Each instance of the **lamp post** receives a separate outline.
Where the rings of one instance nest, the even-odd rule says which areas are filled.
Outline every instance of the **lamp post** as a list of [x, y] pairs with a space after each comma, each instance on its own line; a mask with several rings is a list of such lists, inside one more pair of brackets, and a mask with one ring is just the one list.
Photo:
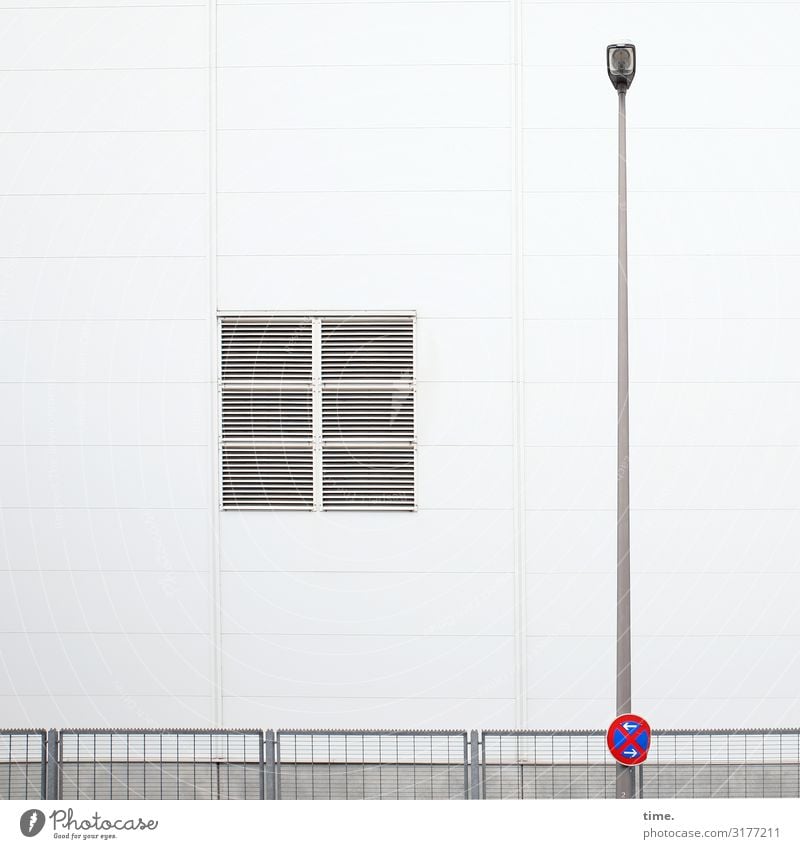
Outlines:
[[[616, 716], [631, 712], [630, 524], [629, 445], [629, 403], [627, 245], [626, 101], [626, 94], [635, 74], [635, 47], [631, 44], [612, 44], [607, 47], [607, 66], [610, 79], [618, 93], [619, 106], [618, 117], [618, 307], [617, 414], [618, 418], [617, 439], [617, 631], [616, 654]], [[616, 764], [616, 798], [634, 798], [634, 768]]]

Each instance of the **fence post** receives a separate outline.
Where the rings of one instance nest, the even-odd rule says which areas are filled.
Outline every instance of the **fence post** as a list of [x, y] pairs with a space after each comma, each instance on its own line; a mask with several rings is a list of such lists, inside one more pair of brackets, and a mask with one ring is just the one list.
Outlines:
[[477, 730], [470, 731], [470, 773], [471, 777], [469, 799], [478, 800], [482, 799], [481, 786], [481, 771], [479, 734]]
[[264, 798], [267, 800], [276, 800], [276, 795], [275, 749], [275, 735], [273, 730], [266, 730], [265, 735], [264, 779]]
[[46, 793], [45, 798], [49, 800], [55, 800], [59, 798], [59, 771], [60, 769], [58, 747], [58, 733], [54, 728], [47, 731], [46, 754]]

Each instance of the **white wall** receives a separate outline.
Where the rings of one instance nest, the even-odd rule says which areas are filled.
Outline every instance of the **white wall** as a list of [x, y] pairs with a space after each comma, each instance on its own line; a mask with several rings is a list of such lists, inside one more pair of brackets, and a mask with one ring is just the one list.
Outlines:
[[3, 725], [128, 724], [135, 725], [207, 724], [211, 718], [209, 591], [210, 442], [208, 238], [208, 128], [207, 13], [201, 6], [112, 7], [82, 2], [71, 9], [62, 0], [36, 8], [0, 9], [3, 111], [0, 120], [0, 287], [3, 319], [0, 339], [2, 430], [0, 498], [3, 546], [0, 579], [0, 713]]
[[662, 3], [525, 4], [525, 119], [526, 193], [526, 428], [528, 491], [529, 724], [601, 725], [613, 709], [615, 405], [615, 118], [608, 82], [597, 67], [603, 41], [632, 38], [639, 49], [640, 65], [629, 103], [633, 632], [633, 705], [660, 727], [793, 724], [798, 720], [797, 661], [800, 627], [794, 604], [800, 581], [796, 568], [798, 403], [797, 162], [798, 117], [792, 40], [800, 15], [798, 4]]
[[[657, 726], [798, 724], [797, 524], [800, 405], [797, 70], [793, 54], [800, 4], [487, 2], [109, 3], [0, 0], [1, 67], [0, 168], [0, 461], [0, 725], [458, 726], [604, 726], [613, 714], [615, 559], [616, 100], [602, 65], [607, 42], [630, 37], [638, 46], [640, 66], [629, 100], [634, 705]], [[213, 334], [216, 310], [415, 310], [418, 317], [418, 511], [413, 514], [218, 513], [215, 490]]]
[[418, 314], [418, 512], [414, 514], [224, 514], [220, 519], [225, 722], [248, 725], [269, 720], [283, 726], [507, 725], [514, 722], [514, 590], [512, 549], [510, 200], [508, 41], [508, 3], [427, 3], [222, 6], [220, 18], [220, 105], [219, 306], [223, 309], [412, 309]]

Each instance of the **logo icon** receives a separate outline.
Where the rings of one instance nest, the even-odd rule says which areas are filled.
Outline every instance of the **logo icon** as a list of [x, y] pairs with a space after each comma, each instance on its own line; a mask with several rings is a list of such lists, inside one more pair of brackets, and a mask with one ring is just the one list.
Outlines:
[[24, 812], [20, 819], [20, 829], [22, 834], [27, 837], [32, 837], [38, 835], [42, 830], [45, 824], [45, 815], [40, 809], [31, 809]]

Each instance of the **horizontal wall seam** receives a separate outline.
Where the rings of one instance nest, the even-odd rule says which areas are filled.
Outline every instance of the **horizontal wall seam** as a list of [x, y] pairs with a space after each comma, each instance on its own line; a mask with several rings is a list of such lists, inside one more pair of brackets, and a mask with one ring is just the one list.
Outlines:
[[[338, 696], [333, 694], [317, 696], [303, 695], [231, 694], [223, 697], [223, 699], [240, 699], [331, 700], [379, 700], [390, 699], [394, 701], [456, 701], [460, 702], [477, 701], [513, 701], [513, 697], [468, 696], [464, 695], [432, 696], [418, 696], [383, 694], [371, 696]], [[120, 692], [102, 693], [93, 692], [88, 696], [86, 692], [68, 693], [55, 692], [50, 690], [46, 692], [22, 693], [0, 693], [0, 698], [84, 698], [121, 698]], [[127, 692], [122, 694], [138, 698], [202, 699], [209, 700], [208, 694], [200, 693], [179, 693], [162, 691], [149, 693]], [[571, 699], [575, 701], [585, 701], [585, 699]]]
[[171, 253], [169, 254], [99, 254], [49, 255], [0, 255], [0, 261], [5, 260], [68, 260], [73, 261], [89, 259], [111, 260], [116, 259], [131, 259], [135, 260], [148, 259], [163, 259], [167, 260], [180, 259], [206, 259], [204, 255], [193, 254], [189, 255]]
[[[331, 632], [250, 632], [222, 631], [221, 636], [237, 636], [296, 638], [318, 637], [355, 638], [371, 639], [376, 638], [441, 638], [448, 639], [509, 638], [514, 637], [512, 633], [496, 634], [492, 633], [462, 634], [389, 633]], [[18, 635], [113, 636], [150, 637], [209, 637], [209, 631], [168, 632], [164, 631], [121, 631], [73, 630], [59, 629], [50, 630], [0, 631], [0, 637], [8, 635]]]
[[461, 253], [445, 252], [344, 252], [340, 253], [218, 253], [219, 258], [277, 257], [289, 258], [294, 257], [383, 257], [494, 257], [506, 257], [511, 256], [510, 252], [465, 252]]
[[[436, 68], [440, 67], [469, 68], [508, 68], [508, 62], [397, 62], [395, 63], [302, 63], [267, 65], [248, 64], [242, 65], [231, 65], [221, 64], [217, 66], [220, 71], [229, 70], [271, 70], [361, 68], [369, 69], [376, 68]], [[143, 72], [185, 72], [208, 71], [208, 64], [173, 66], [152, 65], [134, 66], [125, 65], [117, 66], [81, 66], [61, 67], [57, 66], [35, 67], [0, 67], [0, 72], [7, 73], [90, 73]], [[785, 66], [774, 66], [778, 68]]]
[[[434, 575], [441, 577], [460, 575], [489, 576], [514, 574], [511, 570], [440, 571], [422, 570], [391, 570], [359, 569], [342, 570], [338, 569], [326, 570], [260, 569], [228, 569], [223, 566], [222, 570], [225, 574], [238, 576], [249, 575], [322, 575], [326, 576], [349, 575], [389, 576], [420, 575]], [[40, 573], [67, 574], [77, 573], [101, 575], [106, 579], [115, 574], [158, 574], [164, 576], [175, 574], [198, 575], [205, 574], [200, 567], [179, 569], [171, 567], [162, 569], [118, 568], [108, 569], [102, 566], [94, 568], [75, 568], [71, 567], [55, 568], [0, 568], [0, 574], [35, 575]], [[586, 573], [574, 573], [564, 572], [558, 574], [604, 574], [600, 572]], [[797, 574], [793, 572], [781, 573], [757, 573], [751, 574]], [[726, 573], [701, 573], [693, 572], [689, 574], [728, 574]], [[673, 574], [652, 572], [648, 574]], [[750, 574], [737, 572], [732, 574]]]
[[0, 448], [107, 448], [111, 449], [116, 448], [156, 449], [171, 448], [208, 448], [210, 443], [128, 443], [106, 442], [95, 443], [89, 442], [74, 443], [50, 442], [43, 443], [21, 442], [0, 443]]

